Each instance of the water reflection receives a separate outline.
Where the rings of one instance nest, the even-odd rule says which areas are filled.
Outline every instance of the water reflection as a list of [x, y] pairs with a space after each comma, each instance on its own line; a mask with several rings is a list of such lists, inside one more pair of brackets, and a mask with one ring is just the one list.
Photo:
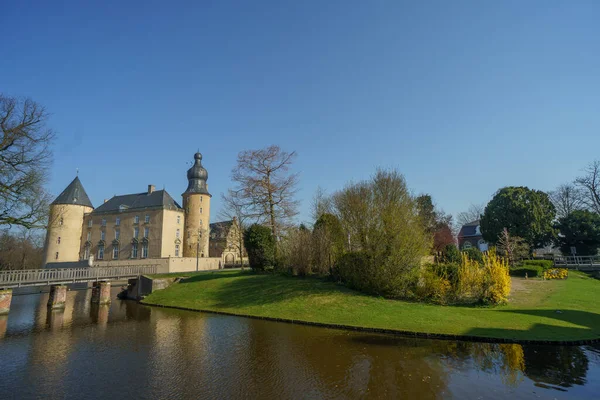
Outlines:
[[33, 398], [43, 393], [52, 393], [52, 397], [96, 398], [99, 392], [105, 397], [160, 398], [408, 398], [430, 399], [455, 397], [459, 398], [550, 397], [555, 398], [594, 397], [600, 389], [600, 380], [594, 379], [600, 371], [600, 351], [598, 347], [523, 346], [515, 344], [491, 344], [413, 339], [309, 327], [240, 318], [145, 307], [131, 301], [113, 300], [112, 304], [104, 306], [91, 305], [89, 291], [68, 292], [66, 308], [62, 311], [53, 311], [46, 308], [47, 294], [14, 297], [12, 313], [0, 319], [0, 393], [19, 393], [19, 398]]

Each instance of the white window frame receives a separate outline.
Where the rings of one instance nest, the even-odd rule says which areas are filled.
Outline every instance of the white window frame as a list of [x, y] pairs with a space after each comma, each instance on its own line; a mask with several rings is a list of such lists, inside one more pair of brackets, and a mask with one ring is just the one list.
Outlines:
[[175, 247], [175, 256], [178, 257], [179, 257], [180, 252], [180, 248], [179, 244], [176, 244]]
[[147, 243], [143, 243], [142, 246], [142, 253], [141, 258], [148, 258], [148, 245]]
[[138, 245], [137, 243], [133, 243], [132, 245], [132, 249], [131, 258], [137, 258], [138, 256]]
[[120, 239], [120, 229], [115, 229], [115, 239], [118, 240]]
[[93, 225], [93, 221], [91, 218], [88, 222], [88, 227], [92, 227]]
[[139, 224], [139, 215], [135, 215], [134, 218], [134, 224]]
[[150, 223], [150, 216], [151, 215], [147, 214], [145, 216], [144, 222], [146, 223]]
[[115, 221], [115, 225], [118, 226], [120, 226], [120, 218], [118, 217], [116, 217]]
[[144, 229], [144, 238], [149, 238], [149, 229], [150, 228], [146, 227]]
[[139, 227], [135, 226], [137, 227], [134, 227], [133, 237], [137, 239], [138, 239], [139, 235]]
[[103, 245], [99, 245], [98, 248], [98, 260], [103, 260], [104, 254], [104, 247]]
[[112, 253], [113, 259], [118, 259], [119, 257], [119, 246], [113, 246], [113, 251]]

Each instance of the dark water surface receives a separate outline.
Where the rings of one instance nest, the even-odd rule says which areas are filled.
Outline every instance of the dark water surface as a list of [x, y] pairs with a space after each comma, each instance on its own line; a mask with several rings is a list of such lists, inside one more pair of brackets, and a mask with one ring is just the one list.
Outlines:
[[48, 398], [53, 399], [181, 399], [237, 398], [286, 399], [309, 398], [386, 398], [529, 399], [600, 398], [600, 346], [564, 347], [555, 346], [501, 345], [401, 338], [190, 312], [146, 307], [131, 301], [114, 300], [110, 306], [91, 306], [90, 301], [91, 291], [70, 291], [64, 312], [49, 312], [46, 307], [48, 294], [14, 296], [11, 313], [0, 317], [0, 399]]

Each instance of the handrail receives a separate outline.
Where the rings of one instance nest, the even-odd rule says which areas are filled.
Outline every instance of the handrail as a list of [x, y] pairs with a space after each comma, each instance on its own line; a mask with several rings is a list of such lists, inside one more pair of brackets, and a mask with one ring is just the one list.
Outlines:
[[596, 265], [600, 265], [600, 256], [555, 256], [554, 261], [555, 265], [579, 265], [583, 266], [587, 265], [591, 266]]
[[145, 274], [152, 274], [157, 273], [159, 265], [147, 265], [141, 266], [137, 265], [113, 267], [95, 267], [73, 268], [51, 269], [23, 270], [18, 270], [0, 271], [0, 287], [29, 285], [27, 286], [69, 282], [84, 282], [135, 277]]

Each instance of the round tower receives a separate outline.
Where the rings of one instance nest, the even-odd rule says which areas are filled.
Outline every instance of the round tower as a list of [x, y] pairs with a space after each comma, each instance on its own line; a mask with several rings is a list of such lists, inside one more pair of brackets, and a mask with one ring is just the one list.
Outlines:
[[93, 211], [93, 206], [78, 177], [76, 177], [67, 187], [50, 205], [49, 216], [45, 244], [43, 264], [58, 262], [66, 262], [79, 261], [79, 257], [81, 245], [84, 215]]
[[185, 213], [184, 245], [183, 254], [184, 257], [208, 257], [209, 249], [210, 201], [212, 197], [208, 191], [208, 187], [207, 183], [208, 175], [207, 171], [202, 165], [202, 154], [198, 152], [194, 156], [195, 161], [193, 166], [187, 171], [188, 185], [186, 191], [182, 194], [183, 200], [183, 206]]

